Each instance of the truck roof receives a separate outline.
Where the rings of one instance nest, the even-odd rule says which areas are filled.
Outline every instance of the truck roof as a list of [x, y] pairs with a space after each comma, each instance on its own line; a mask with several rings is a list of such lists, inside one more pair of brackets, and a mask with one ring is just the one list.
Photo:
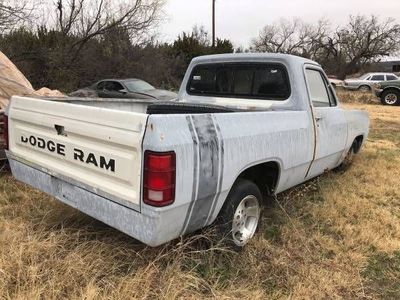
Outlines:
[[279, 60], [285, 62], [297, 64], [304, 64], [306, 63], [320, 66], [317, 62], [301, 57], [293, 55], [277, 53], [232, 53], [230, 54], [221, 54], [201, 56], [194, 58], [191, 62], [200, 63], [212, 62], [221, 61], [227, 61], [231, 62], [240, 61], [248, 61], [255, 60], [259, 61], [268, 60]]

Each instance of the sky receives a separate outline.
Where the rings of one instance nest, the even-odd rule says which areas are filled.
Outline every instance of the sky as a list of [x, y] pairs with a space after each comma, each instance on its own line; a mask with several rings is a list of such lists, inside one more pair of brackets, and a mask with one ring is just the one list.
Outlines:
[[[257, 37], [259, 32], [265, 25], [273, 23], [282, 18], [292, 19], [296, 17], [308, 22], [315, 22], [323, 17], [330, 20], [332, 24], [344, 24], [348, 19], [349, 15], [370, 15], [374, 14], [384, 19], [390, 17], [400, 23], [400, 0], [286, 0], [216, 0], [216, 37], [230, 39], [236, 47], [248, 47], [252, 38]], [[211, 14], [212, 0], [166, 0], [165, 12], [167, 18], [160, 28], [160, 40], [171, 42], [183, 31], [189, 32], [194, 25], [204, 25], [205, 29], [211, 33]]]

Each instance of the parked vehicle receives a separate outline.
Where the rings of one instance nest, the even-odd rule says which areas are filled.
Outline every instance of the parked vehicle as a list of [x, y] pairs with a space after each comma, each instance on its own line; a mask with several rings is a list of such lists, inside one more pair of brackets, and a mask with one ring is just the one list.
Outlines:
[[356, 110], [344, 110], [340, 105], [334, 91], [320, 65], [304, 58], [280, 54], [231, 54], [200, 57], [192, 61], [183, 80], [177, 102], [137, 101], [86, 99], [76, 99], [52, 101], [23, 97], [13, 97], [8, 113], [9, 147], [7, 154], [12, 172], [15, 178], [49, 194], [91, 216], [151, 246], [157, 246], [180, 236], [197, 230], [216, 222], [218, 230], [234, 248], [243, 247], [253, 236], [260, 221], [261, 206], [265, 199], [346, 163], [358, 152], [368, 135], [369, 121], [367, 113]]
[[387, 105], [400, 105], [400, 80], [395, 81], [383, 82], [378, 83], [374, 86], [375, 88], [375, 93], [378, 98], [380, 98], [382, 104]]
[[339, 87], [343, 87], [344, 85], [344, 81], [339, 79], [335, 76], [332, 75], [328, 75], [328, 79], [330, 83], [335, 89]]
[[400, 79], [394, 74], [390, 73], [368, 73], [366, 74], [365, 74], [359, 78], [347, 79], [344, 82], [344, 88], [350, 90], [357, 90], [365, 92], [369, 92], [373, 90], [373, 85], [380, 82], [385, 81], [391, 81]]
[[177, 94], [173, 92], [165, 90], [157, 89], [148, 83], [142, 80], [138, 79], [109, 79], [105, 80], [102, 80], [96, 83], [91, 86], [77, 91], [70, 94], [70, 96], [77, 97], [91, 97], [110, 98], [147, 99], [170, 100], [177, 98]]

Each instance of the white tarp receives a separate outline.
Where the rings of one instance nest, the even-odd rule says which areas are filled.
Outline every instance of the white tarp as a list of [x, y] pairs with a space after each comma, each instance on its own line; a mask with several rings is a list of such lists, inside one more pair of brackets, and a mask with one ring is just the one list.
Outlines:
[[11, 61], [0, 50], [0, 111], [4, 110], [8, 104], [10, 98], [14, 95], [29, 95], [42, 96], [61, 97], [66, 96], [57, 90], [51, 90], [47, 88], [42, 88], [36, 91], [34, 89], [31, 84], [27, 79]]

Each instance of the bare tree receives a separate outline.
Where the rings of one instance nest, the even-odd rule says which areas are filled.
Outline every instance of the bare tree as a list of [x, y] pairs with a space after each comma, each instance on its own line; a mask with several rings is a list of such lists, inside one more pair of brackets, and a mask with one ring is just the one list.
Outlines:
[[[204, 26], [200, 26], [196, 25], [192, 27], [192, 32], [187, 35], [191, 36], [194, 39], [198, 41], [200, 45], [204, 46], [205, 47], [209, 47], [210, 45], [209, 33], [206, 30]], [[210, 46], [215, 47], [215, 41], [213, 45], [212, 41]]]
[[356, 72], [365, 64], [379, 59], [384, 56], [393, 55], [400, 50], [400, 25], [395, 23], [393, 19], [388, 19], [382, 22], [375, 16], [368, 17], [364, 16], [351, 16], [347, 25], [339, 26], [334, 31], [326, 20], [320, 20], [317, 24], [313, 25], [305, 23], [298, 19], [291, 21], [283, 19], [277, 23], [265, 26], [260, 33], [259, 37], [253, 40], [251, 50], [259, 52], [273, 52], [293, 54], [313, 59], [319, 62], [332, 73], [336, 73], [341, 78], [345, 78], [346, 75]]
[[57, 0], [56, 4], [57, 20], [58, 29], [65, 35], [74, 35], [77, 39], [70, 47], [73, 56], [77, 56], [85, 44], [92, 39], [105, 34], [116, 28], [122, 28], [129, 32], [132, 40], [138, 40], [149, 32], [157, 24], [160, 19], [162, 11], [161, 10], [164, 0], [134, 0], [136, 1], [118, 0]]
[[260, 33], [258, 38], [252, 40], [251, 50], [261, 52], [285, 53], [305, 56], [309, 57], [314, 55], [321, 47], [320, 41], [324, 40], [328, 32], [329, 24], [326, 20], [320, 20], [315, 26], [304, 22], [299, 19], [295, 19], [291, 21], [282, 18], [279, 22], [274, 24], [265, 26]]
[[332, 35], [328, 36], [324, 44], [326, 54], [326, 58], [336, 61], [338, 68], [337, 73], [342, 79], [348, 74], [358, 71], [364, 64], [380, 59], [381, 57], [393, 55], [400, 50], [400, 25], [395, 23], [393, 19], [388, 19], [382, 22], [375, 16], [368, 17], [362, 16], [351, 16], [348, 24], [341, 28], [337, 28]]
[[34, 4], [32, 1], [24, 0], [0, 0], [0, 30], [4, 31], [12, 29], [16, 26], [25, 22], [29, 20], [34, 10]]

